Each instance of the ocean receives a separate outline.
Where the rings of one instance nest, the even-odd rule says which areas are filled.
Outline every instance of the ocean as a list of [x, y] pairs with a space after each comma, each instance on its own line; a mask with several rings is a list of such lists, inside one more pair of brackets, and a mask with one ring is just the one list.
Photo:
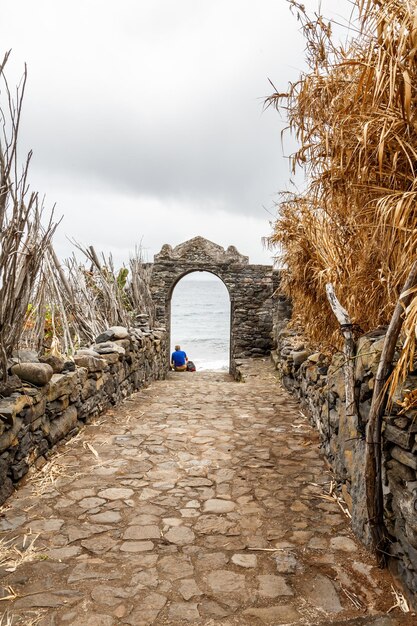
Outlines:
[[210, 279], [197, 279], [195, 273], [182, 278], [174, 289], [171, 304], [171, 353], [177, 343], [187, 354], [188, 358], [194, 362], [197, 370], [220, 370], [227, 371], [229, 366], [230, 326], [230, 299], [227, 289], [221, 280], [214, 277]]

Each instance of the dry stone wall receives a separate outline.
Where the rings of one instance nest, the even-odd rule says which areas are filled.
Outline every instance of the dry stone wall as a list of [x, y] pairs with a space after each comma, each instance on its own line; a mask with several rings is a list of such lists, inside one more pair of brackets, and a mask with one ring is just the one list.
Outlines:
[[48, 457], [56, 444], [75, 435], [83, 425], [112, 405], [117, 403], [152, 380], [164, 378], [167, 370], [165, 358], [166, 348], [166, 331], [162, 328], [151, 330], [145, 324], [140, 328], [130, 330], [120, 327], [110, 329], [98, 337], [91, 348], [78, 350], [72, 362], [50, 356], [40, 363], [36, 354], [28, 351], [22, 351], [16, 355], [15, 364], [11, 364], [10, 395], [0, 399], [0, 505], [12, 494], [16, 484], [33, 465], [40, 467]]
[[[287, 326], [286, 321], [290, 309], [283, 307], [276, 318], [275, 331], [277, 347], [271, 354], [285, 386], [302, 401], [320, 434], [322, 448], [339, 482], [341, 491], [352, 515], [352, 526], [355, 533], [365, 544], [369, 542], [364, 479], [365, 433], [372, 397], [375, 376], [384, 340], [385, 329], [379, 329], [360, 338], [357, 347], [355, 374], [356, 383], [355, 390], [359, 418], [355, 420], [345, 414], [344, 355], [340, 353], [334, 355], [331, 359], [324, 354], [313, 350], [306, 344], [301, 331]], [[416, 605], [417, 579], [417, 408], [407, 410], [400, 404], [408, 390], [417, 389], [417, 371], [414, 371], [398, 391], [394, 403], [384, 418], [383, 437], [383, 466], [384, 512], [385, 524], [391, 538], [390, 549], [390, 568], [404, 582], [414, 606]]]

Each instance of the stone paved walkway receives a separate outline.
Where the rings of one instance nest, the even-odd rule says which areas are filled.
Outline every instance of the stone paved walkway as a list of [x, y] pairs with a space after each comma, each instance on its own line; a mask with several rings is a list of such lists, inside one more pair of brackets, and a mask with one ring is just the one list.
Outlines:
[[83, 626], [221, 624], [225, 626], [277, 624], [317, 625], [334, 624], [390, 626], [416, 623], [416, 617], [388, 610], [395, 602], [388, 573], [376, 569], [371, 558], [352, 536], [346, 516], [328, 494], [331, 478], [319, 453], [318, 438], [294, 402], [281, 390], [269, 364], [259, 361], [256, 374], [249, 375], [245, 383], [234, 383], [227, 375], [211, 373], [170, 374], [168, 380], [154, 383], [89, 426], [13, 496], [0, 519], [3, 535], [0, 557], [7, 560], [2, 566], [0, 624], [74, 625]]

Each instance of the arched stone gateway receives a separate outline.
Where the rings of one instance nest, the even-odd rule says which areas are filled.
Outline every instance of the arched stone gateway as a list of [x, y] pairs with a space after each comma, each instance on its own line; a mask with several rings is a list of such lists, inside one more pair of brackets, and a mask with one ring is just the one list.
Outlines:
[[202, 237], [196, 237], [173, 248], [167, 244], [163, 246], [159, 254], [155, 255], [151, 275], [151, 293], [156, 306], [156, 320], [170, 330], [171, 299], [174, 288], [180, 279], [192, 272], [210, 272], [222, 280], [229, 291], [231, 306], [230, 364], [233, 371], [235, 359], [269, 354], [272, 347], [273, 295], [278, 286], [279, 274], [272, 266], [249, 264], [248, 257], [241, 255], [233, 245], [226, 250]]

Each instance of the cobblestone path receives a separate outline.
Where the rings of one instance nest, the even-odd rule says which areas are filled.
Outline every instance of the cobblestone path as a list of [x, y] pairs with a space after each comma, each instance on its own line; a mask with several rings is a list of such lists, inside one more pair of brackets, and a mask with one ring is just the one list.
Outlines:
[[377, 569], [369, 555], [355, 540], [349, 528], [349, 522], [336, 501], [328, 495], [331, 477], [319, 455], [319, 440], [294, 401], [281, 390], [269, 363], [259, 361], [244, 383], [234, 383], [228, 375], [212, 373], [170, 374], [168, 380], [154, 383], [96, 421], [70, 442], [17, 492], [3, 512], [0, 523], [3, 532], [1, 582], [0, 624], [76, 625], [80, 626], [221, 624], [225, 626], [250, 625], [359, 625], [390, 626], [416, 623], [416, 617], [389, 610], [395, 603], [389, 575]]

